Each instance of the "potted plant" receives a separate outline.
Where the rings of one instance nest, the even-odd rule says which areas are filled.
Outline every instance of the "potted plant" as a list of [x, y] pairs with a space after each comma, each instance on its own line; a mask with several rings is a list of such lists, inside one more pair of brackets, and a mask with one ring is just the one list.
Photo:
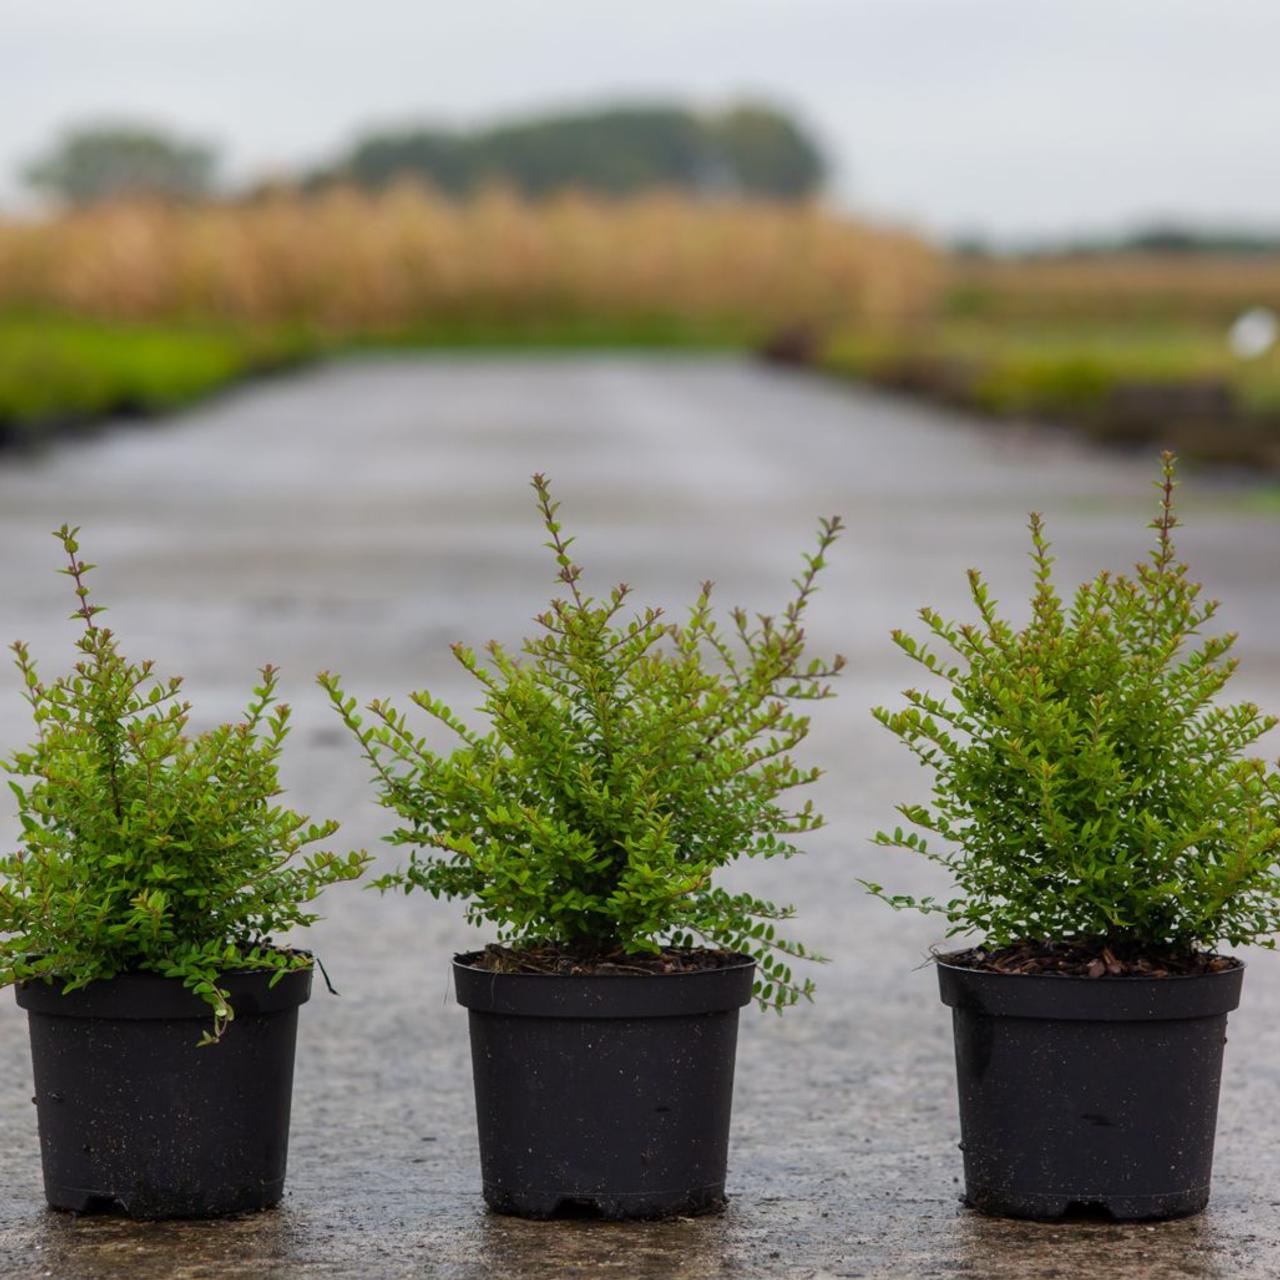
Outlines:
[[21, 820], [20, 849], [0, 860], [0, 985], [15, 984], [18, 1003], [28, 1011], [46, 1195], [51, 1206], [76, 1212], [116, 1211], [138, 1218], [203, 1217], [268, 1208], [281, 1200], [285, 1172], [297, 1011], [310, 995], [313, 958], [273, 939], [317, 919], [306, 908], [329, 883], [358, 878], [368, 858], [307, 850], [337, 830], [332, 821], [317, 825], [278, 804], [277, 762], [289, 727], [289, 708], [276, 703], [277, 671], [263, 667], [243, 722], [191, 735], [180, 680], [158, 678], [151, 663], [126, 660], [91, 602], [75, 528], [59, 529], [82, 625], [75, 669], [45, 684], [25, 644], [12, 646], [37, 737], [5, 763]]
[[825, 521], [790, 603], [778, 619], [735, 611], [731, 629], [715, 621], [708, 582], [683, 620], [674, 623], [653, 607], [625, 617], [629, 589], [622, 584], [601, 600], [586, 593], [544, 476], [532, 483], [566, 598], [553, 600], [519, 656], [490, 643], [487, 662], [461, 644], [452, 651], [479, 687], [487, 730], [475, 730], [428, 692], [410, 694], [412, 702], [457, 739], [453, 751], [437, 751], [388, 702], [372, 701], [365, 721], [334, 675], [319, 679], [373, 767], [381, 802], [403, 823], [389, 839], [410, 849], [408, 864], [376, 885], [466, 900], [468, 922], [495, 927], [499, 941], [453, 961], [457, 998], [468, 1009], [485, 1200], [495, 1210], [534, 1218], [569, 1213], [614, 1219], [708, 1212], [722, 1207], [738, 1010], [752, 998], [778, 1010], [811, 993], [811, 982], [793, 980], [788, 960], [808, 953], [774, 931], [793, 911], [715, 883], [721, 869], [743, 857], [791, 857], [794, 837], [821, 825], [811, 803], [789, 807], [790, 792], [819, 776], [792, 759], [810, 724], [791, 704], [830, 695], [828, 680], [843, 663], [806, 659], [802, 619], [840, 521]]
[[1204, 635], [1217, 610], [1174, 551], [1175, 458], [1165, 453], [1154, 549], [1130, 576], [1102, 572], [1064, 603], [1054, 585], [1050, 547], [1039, 515], [1030, 521], [1035, 584], [1029, 622], [1019, 630], [1002, 618], [979, 572], [968, 574], [977, 619], [959, 625], [923, 608], [927, 641], [894, 632], [896, 644], [927, 671], [933, 689], [907, 690], [905, 709], [873, 713], [934, 773], [932, 803], [898, 806], [913, 829], [877, 834], [876, 841], [926, 856], [951, 875], [957, 890], [947, 902], [871, 890], [893, 905], [941, 914], [954, 933], [977, 933], [979, 945], [937, 958], [942, 999], [953, 1011], [967, 1204], [981, 1211], [1018, 1217], [1055, 1218], [1080, 1210], [1128, 1220], [1197, 1213], [1207, 1203], [1227, 1013], [1238, 1005], [1244, 962], [1216, 952], [1221, 945], [1268, 945], [1280, 919], [1280, 775], [1246, 751], [1277, 722], [1249, 703], [1226, 706], [1215, 700], [1235, 670], [1234, 635]]

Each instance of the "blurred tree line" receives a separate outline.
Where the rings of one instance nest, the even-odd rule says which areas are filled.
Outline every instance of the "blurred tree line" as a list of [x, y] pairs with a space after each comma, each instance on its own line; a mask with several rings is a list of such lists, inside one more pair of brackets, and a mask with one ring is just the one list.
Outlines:
[[[449, 195], [465, 196], [487, 183], [503, 182], [530, 196], [570, 187], [610, 195], [625, 195], [660, 186], [700, 193], [795, 199], [814, 193], [824, 181], [826, 166], [816, 143], [786, 114], [764, 103], [742, 103], [720, 113], [702, 114], [671, 106], [633, 106], [550, 116], [470, 131], [423, 128], [367, 134], [335, 163], [308, 175], [303, 184], [312, 189], [343, 182], [376, 189], [403, 178], [416, 178]], [[171, 198], [196, 199], [211, 193], [217, 155], [211, 148], [150, 127], [106, 124], [70, 130], [26, 171], [28, 180], [41, 191], [75, 205], [126, 194], [155, 194]]]
[[1280, 251], [1280, 229], [1272, 230], [1235, 227], [1228, 225], [1177, 223], [1153, 223], [1119, 235], [1066, 238], [1056, 237], [1028, 245], [1009, 247], [982, 235], [967, 235], [956, 239], [949, 246], [952, 253], [963, 259], [983, 259], [1002, 258], [1031, 261], [1044, 259], [1126, 257], [1131, 255], [1245, 257], [1273, 254]]
[[813, 140], [789, 116], [768, 105], [745, 103], [718, 114], [702, 115], [678, 107], [640, 106], [552, 116], [467, 132], [425, 129], [367, 135], [334, 167], [311, 176], [313, 185], [344, 180], [375, 188], [405, 176], [422, 177], [446, 193], [464, 195], [487, 182], [502, 180], [533, 196], [569, 186], [619, 196], [660, 185], [697, 192], [799, 198], [815, 192], [825, 178], [825, 161]]
[[125, 195], [148, 194], [180, 199], [196, 199], [210, 194], [217, 166], [217, 150], [205, 144], [180, 139], [160, 129], [143, 125], [106, 123], [67, 130], [49, 152], [26, 167], [25, 178], [34, 189], [72, 204], [86, 204]]

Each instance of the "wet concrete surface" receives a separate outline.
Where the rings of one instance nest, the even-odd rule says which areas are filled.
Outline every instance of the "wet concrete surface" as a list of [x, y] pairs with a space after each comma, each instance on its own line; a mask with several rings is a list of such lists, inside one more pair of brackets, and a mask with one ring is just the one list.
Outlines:
[[[1202, 1217], [1157, 1226], [1043, 1225], [985, 1220], [958, 1206], [960, 1163], [949, 1024], [924, 958], [940, 934], [934, 922], [895, 914], [861, 893], [858, 876], [915, 891], [941, 887], [929, 870], [867, 844], [899, 799], [924, 798], [926, 779], [866, 711], [915, 678], [885, 634], [924, 602], [962, 611], [966, 566], [986, 567], [998, 596], [1016, 603], [1028, 594], [1024, 512], [1045, 510], [1067, 580], [1142, 552], [1155, 459], [1102, 453], [1050, 431], [1004, 427], [731, 360], [470, 358], [354, 361], [245, 390], [170, 422], [117, 429], [34, 462], [0, 459], [0, 637], [25, 637], [51, 670], [69, 659], [73, 627], [50, 527], [80, 522], [101, 598], [131, 652], [186, 674], [200, 724], [234, 715], [260, 662], [279, 662], [298, 718], [285, 773], [298, 806], [343, 819], [348, 843], [375, 847], [387, 823], [370, 801], [363, 768], [310, 679], [318, 668], [340, 669], [360, 698], [427, 687], [467, 708], [472, 698], [446, 651], [449, 640], [517, 639], [550, 589], [551, 572], [525, 482], [534, 469], [549, 471], [592, 583], [631, 582], [638, 600], [681, 605], [709, 575], [724, 602], [764, 609], [780, 603], [818, 513], [842, 512], [850, 526], [811, 617], [813, 643], [849, 656], [839, 700], [816, 707], [811, 757], [829, 769], [816, 797], [831, 820], [804, 860], [742, 868], [737, 880], [801, 907], [798, 935], [835, 958], [818, 973], [819, 1001], [780, 1018], [744, 1010], [726, 1216], [664, 1225], [534, 1224], [487, 1215], [480, 1201], [464, 1015], [447, 992], [448, 955], [475, 940], [451, 905], [336, 891], [312, 939], [343, 995], [318, 995], [303, 1012], [288, 1194], [281, 1210], [236, 1222], [141, 1225], [57, 1215], [43, 1209], [25, 1027], [10, 998], [0, 1002], [0, 1277], [620, 1277], [1228, 1277], [1280, 1275], [1280, 963], [1268, 953], [1250, 954], [1243, 1007], [1231, 1020], [1213, 1205]], [[1245, 478], [1187, 474], [1183, 550], [1224, 603], [1223, 623], [1244, 633], [1239, 693], [1280, 706], [1280, 501]], [[14, 676], [0, 674], [0, 747], [18, 746], [28, 732]]]

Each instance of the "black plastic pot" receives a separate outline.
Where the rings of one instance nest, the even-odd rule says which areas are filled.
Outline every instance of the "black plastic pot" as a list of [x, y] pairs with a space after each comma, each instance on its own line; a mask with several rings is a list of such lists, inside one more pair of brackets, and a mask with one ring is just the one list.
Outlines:
[[236, 1016], [219, 1044], [202, 1048], [197, 1044], [212, 1018], [209, 1006], [184, 988], [180, 980], [141, 972], [99, 982], [64, 995], [58, 985], [36, 980], [18, 985], [17, 1001], [28, 1012], [46, 1196], [51, 1207], [78, 1212], [114, 1212], [141, 1219], [209, 1217], [266, 1209], [280, 1202], [285, 1176], [298, 1007], [310, 997], [311, 970], [290, 971], [272, 988], [268, 972], [226, 974], [221, 983], [230, 994]]
[[495, 1211], [527, 1217], [583, 1216], [607, 1219], [654, 1218], [712, 1212], [723, 1206], [739, 1008], [750, 1000], [755, 965], [748, 956], [726, 968], [671, 975], [561, 976], [495, 973], [474, 966], [475, 953], [456, 957], [453, 970], [458, 1001], [468, 1008], [485, 1201]]
[[1097, 978], [1003, 974], [938, 963], [942, 1000], [953, 1009], [966, 1202], [981, 1212], [1022, 1218], [1057, 1219], [1078, 1213], [1127, 1220], [1170, 1218], [1199, 1212], [1208, 1200], [1227, 1013], [1238, 1006], [1244, 965], [1216, 973], [1158, 978]]

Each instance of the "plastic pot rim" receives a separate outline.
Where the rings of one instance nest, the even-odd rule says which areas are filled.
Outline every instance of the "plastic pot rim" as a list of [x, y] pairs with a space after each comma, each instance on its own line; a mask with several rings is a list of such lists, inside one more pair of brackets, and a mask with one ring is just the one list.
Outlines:
[[1012, 974], [951, 964], [938, 955], [935, 959], [942, 1002], [959, 1011], [978, 1015], [1076, 1021], [1156, 1021], [1219, 1016], [1238, 1008], [1246, 962], [1235, 957], [1233, 967], [1216, 972], [1158, 977], [1118, 976], [1091, 977], [1060, 974]]
[[472, 1012], [516, 1016], [574, 1018], [636, 1018], [697, 1015], [741, 1008], [751, 1000], [756, 960], [736, 952], [736, 963], [705, 970], [667, 974], [554, 974], [504, 973], [482, 968], [473, 963], [482, 951], [455, 954], [452, 966], [457, 1001]]
[[[95, 1019], [152, 1020], [207, 1020], [213, 1017], [210, 1004], [183, 985], [183, 979], [146, 971], [133, 971], [94, 981], [67, 993], [58, 977], [27, 979], [14, 984], [17, 1004], [31, 1014]], [[237, 1015], [250, 1016], [282, 1012], [296, 1008], [309, 1001], [315, 968], [314, 958], [305, 952], [312, 961], [306, 967], [286, 970], [269, 969], [235, 970], [218, 975], [218, 984], [229, 993], [229, 1002]]]

